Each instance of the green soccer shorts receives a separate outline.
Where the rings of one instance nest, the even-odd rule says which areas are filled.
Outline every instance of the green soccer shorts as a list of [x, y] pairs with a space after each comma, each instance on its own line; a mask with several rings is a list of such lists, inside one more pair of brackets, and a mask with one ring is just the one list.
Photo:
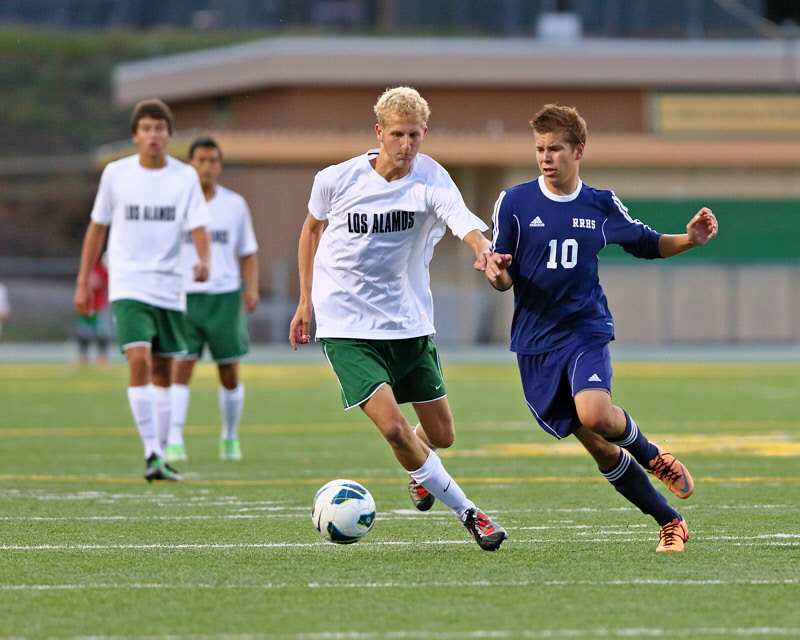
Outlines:
[[187, 357], [193, 359], [202, 357], [205, 344], [207, 344], [214, 360], [218, 363], [235, 362], [249, 352], [249, 338], [241, 301], [241, 291], [237, 291], [221, 294], [191, 293], [187, 295], [186, 334], [187, 344]]
[[111, 307], [116, 323], [117, 339], [123, 355], [128, 348], [136, 346], [151, 345], [152, 354], [167, 357], [181, 355], [186, 352], [184, 312], [166, 309], [131, 299], [122, 299], [111, 302]]
[[322, 338], [323, 351], [338, 380], [345, 410], [366, 402], [384, 382], [390, 385], [398, 403], [422, 403], [437, 400], [446, 395], [437, 349], [430, 336], [393, 340], [380, 340], [337, 338]]

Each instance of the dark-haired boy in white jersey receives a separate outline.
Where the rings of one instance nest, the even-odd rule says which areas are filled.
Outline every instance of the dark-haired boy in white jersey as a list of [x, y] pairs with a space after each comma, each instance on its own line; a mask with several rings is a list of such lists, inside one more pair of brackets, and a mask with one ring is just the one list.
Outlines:
[[204, 137], [194, 140], [189, 151], [189, 163], [197, 170], [212, 221], [208, 229], [211, 242], [212, 276], [204, 282], [192, 282], [192, 266], [197, 258], [192, 234], [185, 233], [181, 260], [187, 292], [186, 332], [188, 353], [175, 358], [172, 386], [172, 416], [166, 452], [167, 462], [187, 461], [183, 435], [190, 397], [190, 384], [195, 364], [202, 355], [206, 344], [217, 365], [220, 382], [218, 397], [222, 427], [219, 440], [219, 460], [238, 461], [242, 456], [238, 435], [238, 426], [244, 407], [245, 387], [240, 383], [238, 361], [249, 351], [249, 339], [242, 307], [249, 312], [255, 311], [259, 300], [257, 244], [248, 205], [241, 195], [219, 184], [222, 167], [222, 152], [215, 139]]
[[77, 311], [85, 315], [92, 314], [92, 293], [88, 283], [90, 274], [100, 256], [109, 226], [109, 298], [116, 323], [118, 342], [129, 363], [128, 400], [145, 450], [147, 480], [181, 481], [181, 476], [163, 459], [170, 419], [170, 385], [172, 358], [186, 351], [184, 332], [185, 288], [179, 266], [182, 231], [187, 227], [193, 235], [199, 258], [194, 268], [194, 278], [201, 282], [209, 277], [209, 242], [205, 227], [210, 220], [197, 173], [192, 167], [167, 155], [166, 149], [174, 129], [171, 110], [160, 100], [152, 99], [139, 102], [132, 112], [131, 129], [138, 154], [109, 163], [103, 171], [83, 246], [74, 302]]
[[[426, 132], [430, 109], [418, 92], [405, 86], [385, 91], [376, 105], [378, 149], [321, 171], [316, 176], [299, 244], [300, 301], [288, 335], [292, 346], [308, 342], [313, 309], [316, 313], [317, 334], [339, 383], [345, 408], [360, 407], [378, 428], [411, 478], [409, 487], [414, 504], [422, 511], [432, 507], [434, 496], [453, 510], [483, 550], [496, 550], [507, 536], [503, 530], [472, 503], [443, 467], [435, 448], [450, 446], [454, 440], [453, 418], [447, 401], [437, 352], [430, 335], [435, 332], [428, 266], [435, 246], [448, 227], [480, 256], [490, 245], [481, 232], [488, 227], [468, 210], [448, 173], [430, 157], [418, 153]], [[397, 404], [411, 402], [420, 422], [415, 429], [411, 426]]]

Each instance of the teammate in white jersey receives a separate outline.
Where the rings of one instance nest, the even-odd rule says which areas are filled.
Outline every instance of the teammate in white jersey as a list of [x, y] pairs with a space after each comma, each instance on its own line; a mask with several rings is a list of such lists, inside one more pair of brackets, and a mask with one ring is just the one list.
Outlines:
[[[291, 346], [309, 342], [312, 311], [316, 312], [317, 336], [337, 377], [346, 410], [358, 405], [379, 429], [410, 476], [409, 488], [414, 505], [421, 510], [430, 509], [436, 497], [456, 513], [483, 550], [496, 550], [508, 535], [470, 501], [444, 468], [435, 449], [452, 445], [454, 428], [435, 345], [430, 338], [434, 332], [432, 299], [428, 267], [436, 244], [448, 228], [472, 248], [477, 257], [490, 246], [482, 232], [488, 227], [468, 210], [448, 173], [430, 157], [418, 153], [425, 136], [430, 111], [426, 102], [415, 89], [400, 87], [385, 91], [374, 107], [380, 148], [317, 173], [299, 243], [300, 303], [289, 328]], [[397, 404], [411, 402], [420, 422], [415, 428], [411, 426]]]
[[242, 456], [237, 431], [244, 404], [244, 385], [239, 382], [238, 361], [248, 352], [249, 342], [242, 306], [250, 313], [256, 309], [259, 299], [257, 245], [249, 209], [242, 196], [218, 184], [222, 168], [222, 153], [217, 141], [207, 137], [195, 140], [190, 147], [189, 162], [197, 171], [212, 220], [208, 229], [211, 242], [211, 276], [206, 282], [194, 282], [192, 276], [192, 266], [197, 259], [192, 233], [185, 233], [182, 254], [182, 269], [185, 277], [187, 293], [187, 355], [175, 358], [172, 387], [172, 418], [166, 452], [167, 463], [187, 460], [183, 434], [190, 397], [189, 387], [195, 363], [201, 357], [206, 343], [218, 367], [220, 382], [218, 397], [222, 426], [219, 442], [219, 456], [221, 460], [232, 461], [241, 460]]
[[186, 350], [184, 333], [185, 285], [179, 267], [182, 231], [187, 227], [192, 233], [199, 258], [192, 270], [194, 280], [208, 280], [210, 251], [206, 227], [210, 220], [197, 173], [192, 167], [167, 155], [166, 148], [173, 132], [173, 116], [167, 105], [156, 99], [139, 102], [133, 110], [131, 129], [138, 154], [111, 163], [104, 168], [83, 246], [74, 302], [77, 311], [85, 315], [92, 314], [92, 293], [88, 283], [90, 274], [100, 256], [109, 226], [109, 298], [116, 323], [119, 344], [129, 363], [128, 400], [146, 452], [146, 480], [180, 480], [181, 476], [164, 461], [164, 446], [169, 428], [170, 398], [169, 390], [173, 357]]

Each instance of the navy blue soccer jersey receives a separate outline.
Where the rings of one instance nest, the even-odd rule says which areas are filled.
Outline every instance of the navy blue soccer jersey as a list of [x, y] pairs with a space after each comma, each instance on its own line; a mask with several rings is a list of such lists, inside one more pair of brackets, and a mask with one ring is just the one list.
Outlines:
[[629, 216], [627, 210], [612, 191], [595, 189], [579, 181], [577, 191], [567, 196], [557, 196], [548, 191], [542, 177], [503, 191], [495, 205], [493, 216], [492, 251], [512, 255], [514, 260], [508, 269], [514, 288], [514, 310], [511, 331], [511, 350], [520, 354], [544, 353], [577, 337], [614, 339], [613, 319], [598, 277], [598, 253], [609, 244], [615, 243], [634, 256], [647, 259], [659, 258], [658, 243], [661, 234]]

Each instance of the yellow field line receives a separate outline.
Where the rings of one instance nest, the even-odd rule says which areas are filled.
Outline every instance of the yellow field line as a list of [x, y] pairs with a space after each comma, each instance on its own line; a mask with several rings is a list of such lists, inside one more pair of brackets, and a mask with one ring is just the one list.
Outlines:
[[[186, 479], [180, 485], [197, 486], [267, 486], [290, 485], [321, 485], [328, 481], [328, 478], [313, 479], [309, 478], [297, 479], [284, 478], [280, 479], [229, 480], [221, 479], [214, 480]], [[607, 482], [602, 476], [568, 477], [544, 476], [540, 477], [490, 477], [456, 478], [459, 483], [517, 484], [536, 483], [564, 483]], [[80, 482], [110, 484], [144, 484], [144, 480], [135, 478], [83, 477], [74, 476], [30, 475], [5, 474], [0, 476], [0, 481], [53, 482], [75, 483]], [[697, 479], [696, 483], [800, 483], [800, 477], [755, 477], [723, 478], [719, 477], [702, 477]], [[370, 484], [407, 484], [408, 480], [400, 478], [352, 478], [358, 482]], [[172, 486], [177, 486], [172, 483], [157, 483]]]
[[[691, 429], [689, 434], [660, 432], [653, 438], [660, 442], [663, 438], [719, 440], [723, 438], [762, 441], [766, 438], [779, 437], [788, 442], [800, 437], [800, 420], [716, 420], [672, 421], [649, 421], [648, 429]], [[0, 426], [0, 438], [23, 437], [81, 437], [102, 435], [113, 436], [127, 436], [136, 434], [135, 425], [130, 426], [8, 427]], [[241, 431], [249, 433], [277, 433], [343, 431], [373, 431], [367, 420], [358, 422], [326, 423], [268, 423], [243, 425]], [[538, 433], [538, 426], [531, 420], [527, 421], [460, 422], [457, 426], [466, 431], [531, 430]], [[218, 433], [219, 425], [187, 425], [183, 432], [189, 434], [201, 434]], [[738, 429], [747, 430], [751, 433], [715, 433], [716, 429]], [[564, 444], [549, 440], [543, 447], [557, 447]], [[502, 446], [511, 446], [518, 443], [510, 443]]]
[[[614, 363], [614, 374], [621, 376], [652, 377], [732, 377], [774, 375], [796, 372], [800, 367], [798, 362], [670, 362], [625, 361]], [[104, 371], [78, 370], [70, 365], [46, 364], [0, 364], [0, 378], [11, 382], [23, 379], [33, 379], [83, 382], [112, 380], [116, 383], [126, 380], [127, 368], [124, 364], [116, 364]], [[278, 363], [242, 364], [242, 378], [280, 383], [290, 380], [313, 381], [332, 380], [332, 373], [328, 364], [322, 363]], [[476, 377], [476, 371], [482, 376], [488, 374], [507, 374], [515, 379], [518, 375], [516, 366], [512, 362], [508, 364], [489, 363], [485, 364], [444, 364], [445, 377], [461, 378]], [[218, 375], [215, 366], [209, 363], [200, 363], [195, 370], [195, 378], [216, 380]]]

